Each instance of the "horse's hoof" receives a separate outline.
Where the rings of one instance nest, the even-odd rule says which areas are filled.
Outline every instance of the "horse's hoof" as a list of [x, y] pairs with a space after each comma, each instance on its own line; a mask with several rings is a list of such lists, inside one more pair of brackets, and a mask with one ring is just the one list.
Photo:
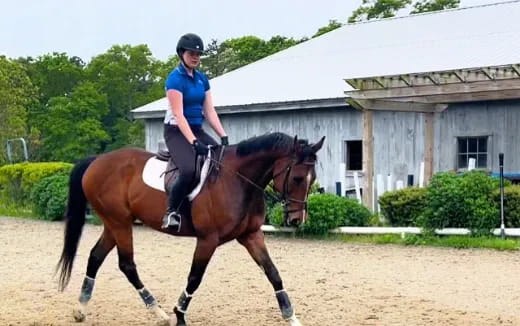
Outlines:
[[74, 309], [73, 312], [73, 316], [75, 321], [78, 322], [84, 322], [86, 318], [86, 315], [79, 309]]
[[170, 322], [168, 318], [167, 320], [162, 320], [156, 323], [156, 326], [170, 326]]

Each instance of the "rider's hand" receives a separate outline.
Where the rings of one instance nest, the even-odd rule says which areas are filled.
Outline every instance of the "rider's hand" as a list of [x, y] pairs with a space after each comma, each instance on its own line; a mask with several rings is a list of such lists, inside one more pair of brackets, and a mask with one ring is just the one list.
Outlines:
[[221, 145], [223, 146], [227, 146], [229, 145], [228, 136], [224, 136], [222, 137], [221, 138]]
[[192, 145], [197, 155], [207, 155], [208, 153], [208, 149], [207, 145], [204, 144], [198, 140], [195, 140]]

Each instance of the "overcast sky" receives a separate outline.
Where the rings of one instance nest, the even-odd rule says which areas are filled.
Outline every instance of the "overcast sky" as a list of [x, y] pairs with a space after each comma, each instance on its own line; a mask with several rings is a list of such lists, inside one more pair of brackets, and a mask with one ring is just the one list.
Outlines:
[[[362, 0], [263, 0], [259, 1], [243, 0], [201, 0], [197, 1], [183, 0], [0, 0], [0, 54], [10, 57], [27, 56], [36, 56], [56, 51], [78, 56], [87, 62], [93, 56], [103, 53], [114, 44], [147, 44], [156, 58], [164, 60], [175, 52], [175, 45], [179, 36], [187, 32], [197, 32], [207, 43], [211, 39], [223, 40], [247, 35], [253, 35], [266, 39], [276, 35], [298, 38], [312, 36], [319, 28], [328, 24], [329, 20], [334, 19], [345, 22], [352, 12], [361, 4]], [[462, 0], [461, 6], [470, 6], [488, 3], [500, 2], [503, 0]]]

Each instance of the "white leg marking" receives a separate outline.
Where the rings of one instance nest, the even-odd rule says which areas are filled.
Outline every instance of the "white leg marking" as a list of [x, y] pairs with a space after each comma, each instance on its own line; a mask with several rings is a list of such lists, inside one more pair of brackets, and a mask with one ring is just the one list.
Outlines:
[[302, 326], [302, 325], [293, 313], [293, 316], [292, 317], [288, 319], [289, 323], [290, 326]]
[[73, 310], [73, 316], [76, 322], [81, 322], [85, 321], [86, 317], [87, 309], [87, 304], [85, 304], [79, 303], [78, 307], [77, 308]]

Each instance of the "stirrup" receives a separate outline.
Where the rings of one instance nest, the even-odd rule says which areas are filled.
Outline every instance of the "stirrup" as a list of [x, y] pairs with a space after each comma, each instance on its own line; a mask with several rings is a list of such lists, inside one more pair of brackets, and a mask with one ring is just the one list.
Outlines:
[[166, 229], [170, 227], [175, 228], [175, 227], [179, 230], [180, 230], [181, 224], [181, 216], [178, 212], [174, 211], [167, 211], [167, 212], [163, 218], [161, 228]]

